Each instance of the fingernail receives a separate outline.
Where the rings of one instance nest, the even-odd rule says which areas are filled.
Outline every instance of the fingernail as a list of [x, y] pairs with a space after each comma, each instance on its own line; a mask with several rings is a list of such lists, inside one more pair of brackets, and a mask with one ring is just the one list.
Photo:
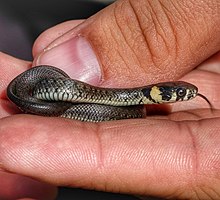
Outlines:
[[94, 85], [98, 85], [101, 80], [101, 70], [96, 56], [89, 42], [83, 37], [77, 36], [57, 46], [47, 50], [41, 54], [35, 63], [35, 65], [50, 65], [58, 67], [64, 71], [72, 78], [86, 82]]

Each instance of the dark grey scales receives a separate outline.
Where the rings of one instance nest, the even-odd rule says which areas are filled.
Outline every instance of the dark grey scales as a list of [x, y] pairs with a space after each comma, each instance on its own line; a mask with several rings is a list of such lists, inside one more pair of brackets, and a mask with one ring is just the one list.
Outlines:
[[17, 76], [14, 80], [12, 80], [7, 89], [8, 98], [20, 108], [23, 112], [46, 116], [57, 116], [75, 119], [83, 121], [97, 122], [133, 118], [141, 118], [145, 117], [143, 106], [143, 104], [150, 104], [173, 103], [179, 101], [186, 101], [198, 96], [200, 96], [206, 100], [210, 104], [206, 97], [198, 93], [197, 87], [189, 83], [180, 81], [159, 83], [137, 88], [125, 88], [121, 89], [115, 88], [103, 88], [92, 86], [83, 82], [71, 79], [66, 73], [56, 67], [41, 65], [30, 69]]

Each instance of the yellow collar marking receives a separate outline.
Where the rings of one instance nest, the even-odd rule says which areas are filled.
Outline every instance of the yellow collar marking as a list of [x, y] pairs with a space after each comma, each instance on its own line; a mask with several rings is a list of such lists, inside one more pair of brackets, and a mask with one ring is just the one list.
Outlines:
[[162, 97], [161, 92], [157, 86], [153, 86], [151, 89], [150, 94], [151, 98], [155, 100], [157, 102], [161, 103], [162, 101]]

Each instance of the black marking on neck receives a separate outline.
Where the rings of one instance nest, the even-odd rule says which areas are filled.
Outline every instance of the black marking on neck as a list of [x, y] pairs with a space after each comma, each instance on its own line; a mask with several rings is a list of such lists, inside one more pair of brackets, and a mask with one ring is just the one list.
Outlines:
[[142, 92], [145, 97], [151, 101], [156, 104], [157, 103], [159, 102], [154, 101], [156, 100], [152, 98], [151, 93], [152, 87], [148, 87], [150, 88], [147, 87], [143, 89], [142, 88]]
[[173, 90], [171, 89], [173, 88], [167, 87], [159, 87], [160, 93], [161, 91], [162, 100], [165, 101], [169, 102], [172, 97]]

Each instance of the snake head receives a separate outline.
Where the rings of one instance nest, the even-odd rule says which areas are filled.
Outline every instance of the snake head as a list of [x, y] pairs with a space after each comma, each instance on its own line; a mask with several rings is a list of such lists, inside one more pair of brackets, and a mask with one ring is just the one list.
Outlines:
[[196, 97], [198, 92], [198, 88], [195, 86], [189, 83], [184, 82], [180, 81], [177, 82], [167, 83], [165, 87], [161, 86], [161, 88], [159, 85], [159, 89], [161, 92], [161, 96], [163, 101], [175, 102], [178, 101], [187, 101]]
[[[148, 87], [148, 92], [142, 90], [144, 94], [145, 94], [149, 97], [147, 98], [154, 103], [158, 104], [165, 103], [173, 103], [179, 101], [187, 101], [197, 96], [198, 90], [199, 89], [195, 86], [189, 83], [181, 81], [178, 81], [174, 82], [164, 82], [156, 84], [151, 86], [149, 91], [149, 88]], [[147, 92], [148, 94], [145, 93]]]

